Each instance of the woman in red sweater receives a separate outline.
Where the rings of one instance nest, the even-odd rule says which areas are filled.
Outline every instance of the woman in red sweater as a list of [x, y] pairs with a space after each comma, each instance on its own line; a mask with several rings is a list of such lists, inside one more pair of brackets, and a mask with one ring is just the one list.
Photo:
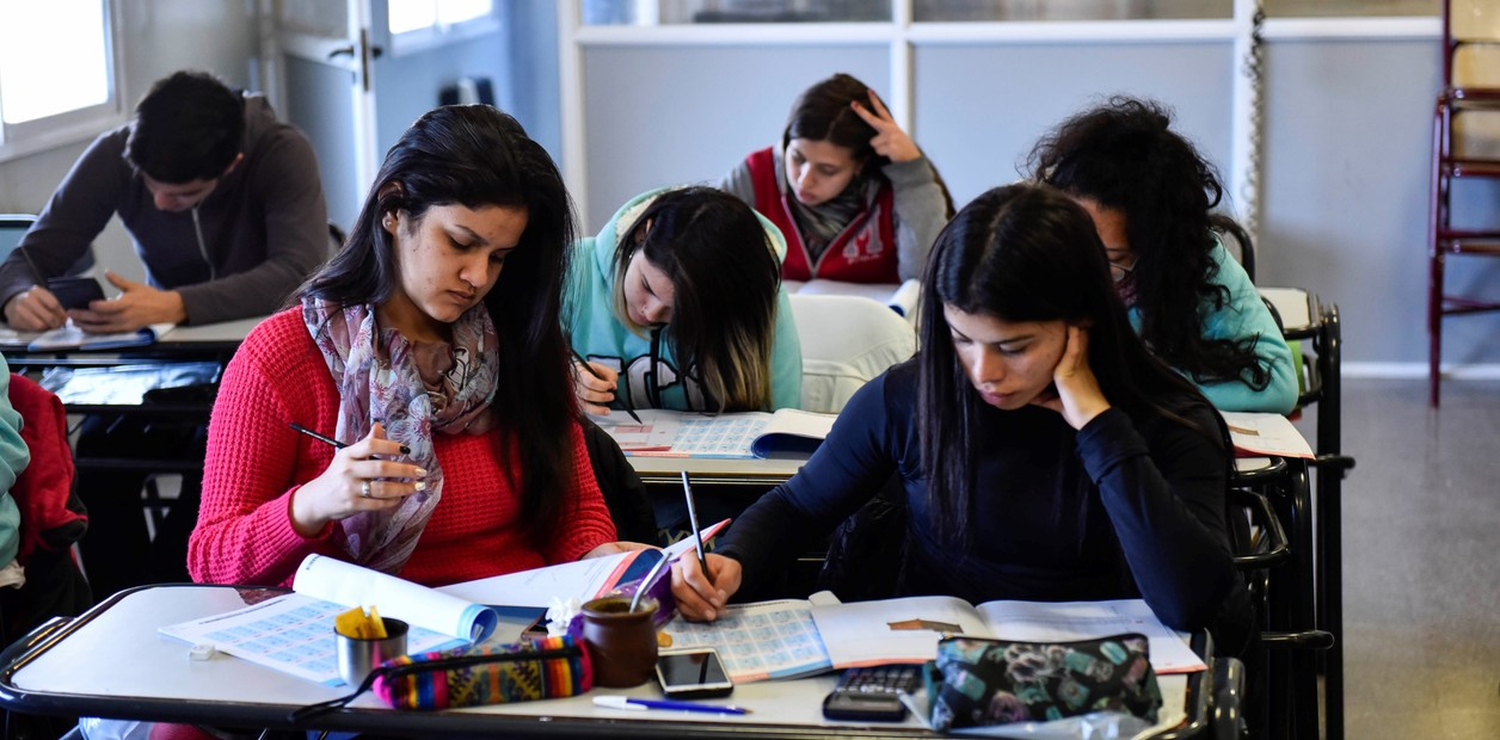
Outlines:
[[[451, 106], [433, 110], [419, 118], [388, 153], [346, 246], [298, 291], [296, 307], [273, 316], [250, 333], [225, 372], [211, 421], [200, 517], [189, 544], [188, 569], [199, 582], [286, 585], [307, 553], [325, 553], [434, 587], [631, 548], [619, 542], [583, 446], [559, 312], [562, 281], [574, 228], [566, 190], [554, 163], [513, 118], [487, 106]], [[293, 423], [343, 442], [340, 449], [293, 430]]]

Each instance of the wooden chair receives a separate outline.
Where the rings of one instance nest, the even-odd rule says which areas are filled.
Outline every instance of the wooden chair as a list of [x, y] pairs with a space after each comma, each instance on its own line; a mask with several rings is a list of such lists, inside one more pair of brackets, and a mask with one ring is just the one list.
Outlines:
[[1500, 181], [1500, 4], [1490, 0], [1443, 0], [1442, 90], [1437, 97], [1433, 123], [1433, 156], [1430, 186], [1428, 323], [1430, 405], [1439, 406], [1442, 320], [1447, 316], [1500, 310], [1500, 300], [1454, 294], [1444, 286], [1446, 259], [1457, 255], [1500, 256], [1500, 222], [1480, 218], [1478, 213], [1455, 220], [1453, 212], [1457, 182], [1464, 180]]

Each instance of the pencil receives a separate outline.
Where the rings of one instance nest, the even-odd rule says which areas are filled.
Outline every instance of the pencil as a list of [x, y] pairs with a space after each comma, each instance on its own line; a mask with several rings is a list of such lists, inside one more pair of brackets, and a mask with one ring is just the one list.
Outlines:
[[17, 247], [16, 250], [20, 252], [29, 269], [32, 273], [37, 285], [41, 286], [47, 281], [33, 260], [30, 256], [28, 251], [23, 247]]
[[289, 426], [296, 431], [333, 446], [337, 449], [344, 449], [349, 445], [327, 436], [296, 423], [290, 423]]
[[[604, 380], [604, 378], [595, 371], [592, 366], [577, 350], [570, 347], [569, 349], [570, 353], [576, 362], [581, 365], [584, 370], [597, 379]], [[641, 419], [630, 406], [623, 406], [623, 410], [638, 424], [643, 423]]]
[[696, 512], [694, 498], [690, 487], [688, 471], [682, 470], [681, 476], [690, 524], [696, 552], [705, 577], [710, 577], [701, 533]]

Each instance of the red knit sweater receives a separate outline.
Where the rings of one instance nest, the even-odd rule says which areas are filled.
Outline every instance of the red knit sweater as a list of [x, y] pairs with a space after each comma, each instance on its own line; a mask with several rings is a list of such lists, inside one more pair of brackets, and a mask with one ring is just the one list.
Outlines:
[[[211, 419], [199, 521], [189, 543], [188, 568], [196, 582], [289, 586], [297, 564], [312, 552], [347, 558], [341, 547], [342, 530], [336, 522], [312, 538], [303, 538], [291, 527], [290, 504], [300, 485], [320, 475], [332, 461], [334, 448], [289, 429], [291, 422], [328, 433], [335, 428], [340, 395], [302, 320], [299, 308], [271, 316], [250, 333], [224, 373]], [[577, 495], [565, 508], [564, 523], [541, 552], [532, 547], [518, 528], [519, 499], [503, 471], [519, 463], [513, 446], [500, 461], [495, 454], [502, 433], [438, 435], [434, 445], [445, 481], [441, 499], [401, 577], [424, 585], [437, 586], [575, 560], [599, 545], [615, 540], [615, 531], [592, 472], [580, 429], [576, 425], [568, 443], [573, 444]]]

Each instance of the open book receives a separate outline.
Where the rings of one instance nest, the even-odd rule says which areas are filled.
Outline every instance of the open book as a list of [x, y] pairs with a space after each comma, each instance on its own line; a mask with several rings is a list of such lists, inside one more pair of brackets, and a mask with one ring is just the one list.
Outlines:
[[908, 317], [914, 316], [921, 293], [921, 282], [916, 279], [910, 279], [898, 285], [878, 283], [858, 283], [821, 279], [815, 279], [807, 282], [793, 281], [784, 281], [788, 293], [843, 295], [850, 295], [867, 297], [888, 306], [901, 316]]
[[0, 335], [0, 347], [23, 347], [30, 351], [43, 351], [72, 349], [101, 350], [151, 345], [162, 336], [175, 328], [175, 324], [167, 323], [148, 326], [133, 332], [109, 333], [98, 334], [85, 332], [70, 321], [62, 327], [41, 333], [7, 331]]
[[[555, 598], [575, 598], [586, 601], [603, 596], [621, 585], [645, 577], [660, 560], [675, 558], [695, 548], [690, 536], [664, 549], [642, 549], [604, 557], [592, 558], [520, 572], [490, 577], [442, 587], [438, 590], [454, 598], [485, 604], [524, 607], [549, 607]], [[726, 519], [701, 529], [701, 537], [706, 542], [727, 526], [730, 520]]]
[[485, 639], [496, 627], [499, 617], [493, 610], [399, 578], [330, 557], [313, 554], [303, 560], [294, 579], [293, 592], [230, 612], [159, 628], [160, 633], [195, 644], [211, 644], [218, 651], [326, 685], [342, 684], [337, 667], [334, 616], [356, 606], [376, 606], [383, 616], [401, 619], [410, 625], [406, 646], [411, 654], [450, 648]]
[[625, 414], [613, 413], [606, 417], [592, 417], [601, 428], [613, 437], [626, 455], [709, 458], [765, 458], [777, 453], [811, 453], [828, 434], [837, 415], [808, 412], [794, 409], [780, 409], [773, 413], [745, 412], [708, 415], [700, 413], [653, 409], [637, 410], [642, 422], [637, 424]]
[[1233, 412], [1220, 412], [1226, 423], [1237, 454], [1241, 456], [1269, 455], [1283, 457], [1294, 457], [1312, 459], [1315, 455], [1305, 438], [1286, 417], [1271, 413]]
[[924, 662], [936, 656], [938, 641], [945, 632], [985, 638], [1040, 642], [1074, 641], [1125, 633], [1141, 633], [1149, 639], [1152, 665], [1160, 675], [1207, 670], [1202, 660], [1191, 650], [1184, 636], [1164, 626], [1143, 600], [1050, 603], [1018, 601], [994, 601], [975, 606], [955, 597], [937, 596], [840, 603], [831, 593], [821, 592], [806, 600], [786, 600], [731, 606], [728, 615], [713, 623], [692, 623], [679, 619], [667, 626], [675, 647], [716, 646], [732, 678], [738, 682], [800, 676], [856, 666]]
[[926, 596], [840, 604], [813, 605], [812, 614], [835, 668], [933, 660], [938, 641], [945, 632], [984, 638], [1037, 642], [1075, 641], [1126, 633], [1139, 633], [1148, 637], [1153, 669], [1162, 674], [1207, 670], [1202, 660], [1191, 650], [1184, 636], [1166, 627], [1143, 600], [1067, 602], [990, 601], [975, 606], [952, 596]]

